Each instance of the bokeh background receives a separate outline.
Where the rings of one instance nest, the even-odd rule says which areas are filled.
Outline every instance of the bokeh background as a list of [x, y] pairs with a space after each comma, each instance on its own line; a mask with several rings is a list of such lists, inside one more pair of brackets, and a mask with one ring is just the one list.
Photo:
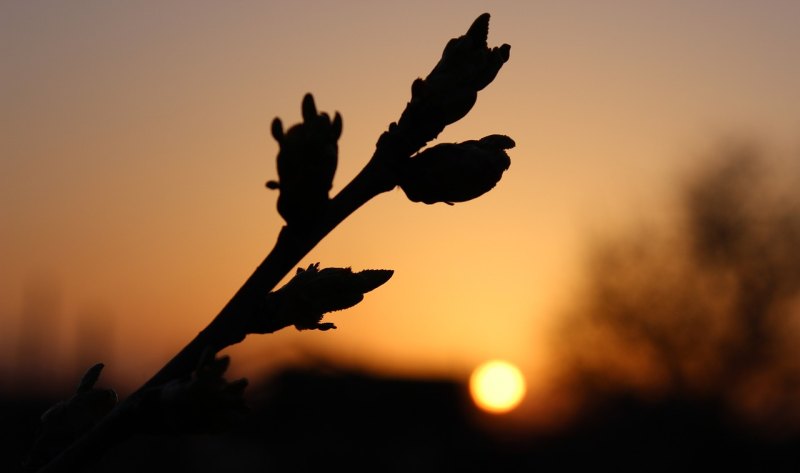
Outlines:
[[299, 121], [301, 96], [312, 91], [321, 111], [341, 111], [345, 124], [334, 191], [342, 188], [370, 158], [377, 137], [399, 115], [410, 96], [410, 83], [435, 65], [447, 40], [460, 34], [485, 10], [492, 14], [489, 45], [512, 44], [510, 60], [467, 117], [445, 130], [439, 141], [461, 141], [501, 132], [515, 138], [511, 167], [495, 190], [474, 201], [453, 206], [413, 204], [399, 190], [382, 195], [354, 214], [308, 255], [303, 264], [395, 269], [394, 277], [355, 308], [329, 317], [340, 329], [328, 332], [283, 332], [249, 339], [231, 350], [233, 376], [253, 377], [324, 360], [378, 376], [465, 382], [473, 367], [488, 359], [503, 358], [520, 366], [528, 380], [528, 395], [512, 422], [554, 427], [609, 392], [633, 392], [645, 399], [708, 398], [768, 432], [794, 432], [800, 424], [794, 395], [800, 382], [796, 356], [799, 205], [797, 182], [800, 145], [800, 3], [789, 1], [457, 1], [433, 2], [268, 2], [3, 2], [0, 8], [0, 123], [0, 390], [7, 394], [66, 394], [92, 362], [106, 362], [103, 381], [124, 394], [136, 388], [212, 318], [271, 248], [283, 222], [275, 210], [277, 194], [263, 187], [275, 175], [276, 146], [268, 127], [276, 115], [287, 125]]

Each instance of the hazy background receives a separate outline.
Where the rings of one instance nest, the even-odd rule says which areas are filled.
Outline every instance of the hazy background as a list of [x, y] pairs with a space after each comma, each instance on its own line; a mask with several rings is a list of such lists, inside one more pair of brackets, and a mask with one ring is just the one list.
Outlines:
[[414, 78], [428, 74], [447, 40], [460, 34], [485, 10], [492, 14], [489, 45], [512, 44], [511, 59], [465, 119], [447, 129], [440, 140], [459, 141], [500, 132], [515, 138], [511, 167], [495, 190], [475, 201], [454, 206], [411, 204], [400, 190], [380, 196], [340, 226], [302, 262], [326, 265], [395, 269], [395, 276], [356, 308], [330, 317], [340, 329], [324, 333], [287, 331], [253, 338], [232, 350], [234, 374], [250, 376], [272, 366], [324, 355], [382, 373], [464, 379], [477, 363], [497, 356], [519, 364], [528, 376], [533, 402], [557, 380], [565, 359], [562, 336], [566, 315], [581, 306], [591, 241], [679, 213], [680, 188], [724, 142], [753, 141], [777, 169], [792, 169], [800, 148], [800, 2], [775, 0], [763, 2], [736, 1], [326, 2], [4, 2], [0, 8], [0, 360], [3, 388], [76, 383], [77, 374], [94, 361], [106, 361], [105, 382], [127, 391], [145, 380], [213, 317], [268, 252], [283, 222], [275, 210], [277, 194], [264, 189], [264, 181], [275, 178], [276, 144], [269, 134], [269, 122], [278, 115], [287, 125], [299, 121], [302, 94], [312, 92], [321, 111], [341, 111], [344, 121], [335, 191], [348, 182], [371, 155], [377, 136], [403, 111]]

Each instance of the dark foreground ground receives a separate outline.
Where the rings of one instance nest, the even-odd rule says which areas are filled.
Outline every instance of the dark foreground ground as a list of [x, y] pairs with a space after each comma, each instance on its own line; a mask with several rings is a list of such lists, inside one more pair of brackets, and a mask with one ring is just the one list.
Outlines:
[[[618, 399], [559, 434], [500, 435], [486, 431], [476, 419], [462, 386], [452, 382], [375, 378], [353, 373], [306, 371], [285, 372], [251, 395], [251, 414], [231, 433], [214, 436], [140, 436], [117, 448], [91, 469], [96, 472], [314, 472], [337, 471], [419, 472], [638, 471], [642, 472], [721, 471], [800, 472], [800, 437], [764, 437], [730, 423], [714, 406], [678, 401], [647, 404], [629, 399]], [[2, 437], [0, 472], [16, 472], [35, 428], [36, 418], [51, 402], [5, 398], [0, 405]]]

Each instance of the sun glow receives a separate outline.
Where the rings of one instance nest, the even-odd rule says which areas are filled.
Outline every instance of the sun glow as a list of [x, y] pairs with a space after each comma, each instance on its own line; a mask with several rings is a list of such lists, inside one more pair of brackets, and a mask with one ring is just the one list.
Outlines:
[[521, 402], [526, 390], [525, 380], [520, 370], [515, 366], [507, 362], [499, 360], [493, 360], [482, 364], [474, 370], [470, 378], [470, 390], [473, 400], [481, 409], [493, 413], [504, 413], [513, 409]]

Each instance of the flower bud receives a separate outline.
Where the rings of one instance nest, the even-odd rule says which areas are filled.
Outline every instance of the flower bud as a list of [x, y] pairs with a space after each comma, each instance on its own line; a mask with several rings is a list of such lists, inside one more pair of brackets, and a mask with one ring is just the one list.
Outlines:
[[342, 121], [340, 113], [336, 113], [332, 121], [327, 113], [318, 113], [312, 95], [307, 93], [302, 102], [303, 122], [292, 127], [284, 134], [282, 122], [277, 118], [273, 121], [271, 129], [273, 137], [278, 141], [280, 148], [277, 158], [277, 167], [279, 182], [270, 181], [266, 184], [269, 189], [281, 189], [278, 201], [278, 211], [288, 224], [294, 223], [306, 224], [323, 212], [329, 200], [329, 194], [338, 162], [338, 149], [337, 142], [342, 130]]
[[412, 85], [412, 98], [398, 122], [398, 130], [404, 134], [406, 140], [414, 146], [412, 153], [434, 138], [448, 125], [464, 117], [472, 108], [477, 98], [477, 93], [493, 81], [502, 66], [510, 58], [510, 46], [506, 44], [493, 48], [487, 47], [487, 41], [490, 15], [486, 13], [478, 17], [465, 35], [450, 40], [446, 46], [439, 62], [425, 79], [416, 79]]
[[471, 200], [491, 190], [510, 166], [510, 159], [505, 150], [516, 146], [512, 139], [503, 135], [491, 135], [478, 140], [473, 140], [455, 144], [449, 143], [441, 144], [422, 151], [407, 161], [400, 185], [410, 200], [430, 204], [441, 202], [449, 204]]
[[299, 268], [296, 275], [283, 287], [267, 296], [265, 311], [268, 318], [254, 317], [247, 333], [268, 333], [293, 324], [298, 330], [315, 329], [323, 331], [336, 328], [333, 323], [320, 323], [325, 313], [341, 310], [354, 306], [363, 300], [364, 294], [377, 288], [389, 280], [394, 272], [390, 270], [366, 270], [354, 272], [349, 268], [327, 268], [319, 269], [319, 263], [310, 265], [307, 269]]

